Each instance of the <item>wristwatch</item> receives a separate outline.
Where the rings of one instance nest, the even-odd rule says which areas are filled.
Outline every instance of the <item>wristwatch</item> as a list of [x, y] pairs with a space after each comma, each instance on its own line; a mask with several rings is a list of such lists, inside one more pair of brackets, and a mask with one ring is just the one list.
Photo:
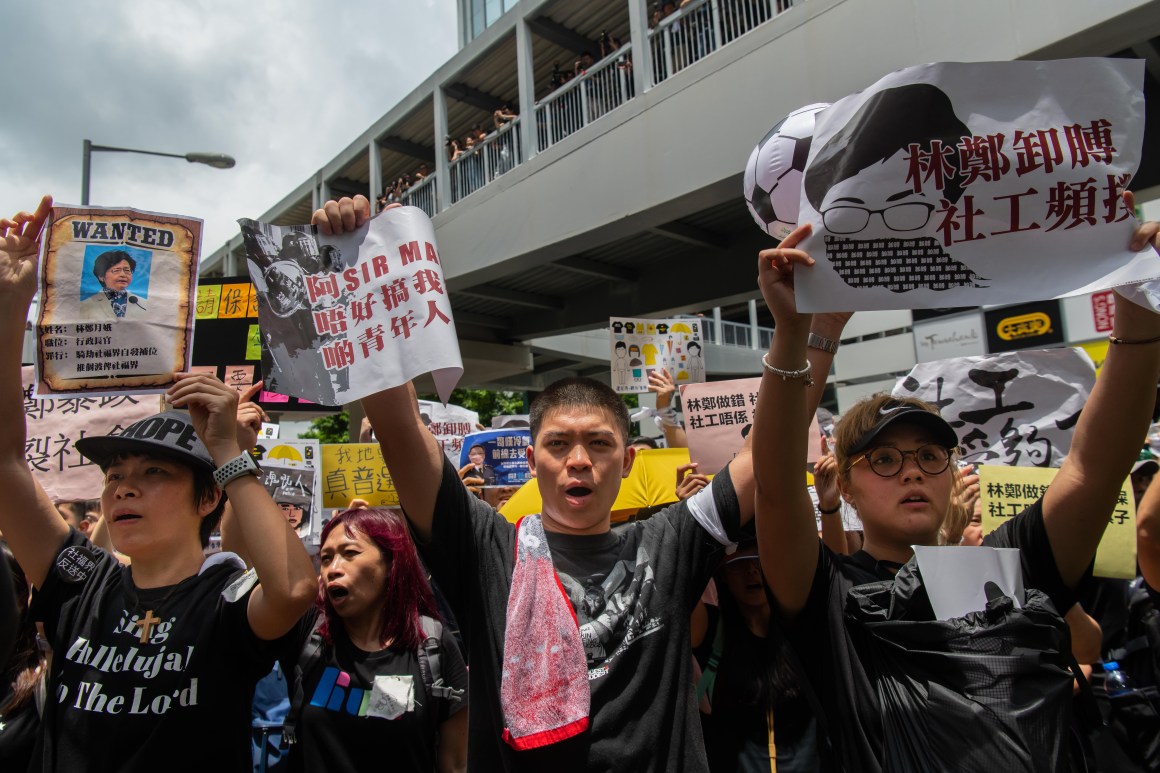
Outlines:
[[815, 333], [810, 332], [807, 341], [807, 347], [814, 348], [835, 355], [839, 347], [839, 342], [837, 341], [825, 338]]
[[240, 455], [220, 466], [213, 473], [214, 479], [219, 488], [224, 489], [228, 483], [247, 474], [257, 476], [260, 469], [250, 453], [243, 451]]

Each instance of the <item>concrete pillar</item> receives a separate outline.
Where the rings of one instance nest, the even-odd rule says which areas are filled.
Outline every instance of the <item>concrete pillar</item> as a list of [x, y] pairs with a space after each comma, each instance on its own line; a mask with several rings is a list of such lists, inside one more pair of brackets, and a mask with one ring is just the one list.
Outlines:
[[634, 85], [634, 92], [638, 97], [651, 87], [651, 75], [652, 71], [651, 52], [648, 36], [648, 0], [627, 0], [629, 13], [631, 45]]
[[369, 198], [372, 203], [372, 209], [377, 198], [383, 190], [381, 157], [377, 141], [372, 139], [368, 145], [369, 179]]
[[445, 139], [449, 132], [447, 111], [446, 96], [441, 86], [436, 86], [433, 92], [434, 112], [434, 145], [436, 149], [436, 170], [437, 204], [439, 212], [445, 210], [451, 205], [449, 164]]
[[757, 301], [751, 298], [748, 303], [749, 320], [750, 328], [750, 348], [755, 349], [759, 349], [759, 333], [757, 313]]
[[516, 31], [520, 127], [521, 161], [525, 162], [534, 156], [538, 151], [535, 105], [535, 91], [533, 50], [531, 32], [525, 19], [520, 19], [517, 24]]

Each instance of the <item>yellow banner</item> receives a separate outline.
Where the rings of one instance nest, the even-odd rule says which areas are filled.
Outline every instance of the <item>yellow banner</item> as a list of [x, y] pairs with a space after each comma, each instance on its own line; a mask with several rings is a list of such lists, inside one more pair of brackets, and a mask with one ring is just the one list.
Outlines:
[[377, 443], [359, 444], [325, 444], [321, 446], [322, 468], [322, 491], [324, 508], [346, 508], [352, 499], [362, 499], [372, 506], [398, 507], [399, 502], [397, 492], [383, 460], [380, 447]]
[[218, 312], [218, 319], [243, 318], [248, 316], [251, 295], [253, 286], [249, 283], [244, 284], [234, 284], [222, 285], [221, 296]]
[[[994, 465], [979, 465], [983, 520], [983, 532], [989, 533], [1041, 497], [1058, 472], [1055, 468], [1013, 467]], [[1136, 571], [1136, 540], [1134, 496], [1128, 478], [1121, 488], [1119, 498], [1097, 550], [1094, 572], [1095, 576], [1125, 579], [1134, 579]]]

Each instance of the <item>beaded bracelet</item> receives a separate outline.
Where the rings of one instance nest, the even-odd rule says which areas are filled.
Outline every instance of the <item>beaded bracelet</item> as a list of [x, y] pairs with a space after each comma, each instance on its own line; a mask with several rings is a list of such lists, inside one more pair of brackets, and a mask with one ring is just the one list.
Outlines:
[[780, 376], [783, 380], [796, 379], [804, 379], [804, 386], [808, 388], [814, 384], [814, 381], [810, 374], [811, 370], [811, 363], [807, 359], [804, 367], [798, 370], [785, 370], [774, 367], [767, 361], [767, 354], [762, 354], [761, 361], [764, 369], [773, 374]]

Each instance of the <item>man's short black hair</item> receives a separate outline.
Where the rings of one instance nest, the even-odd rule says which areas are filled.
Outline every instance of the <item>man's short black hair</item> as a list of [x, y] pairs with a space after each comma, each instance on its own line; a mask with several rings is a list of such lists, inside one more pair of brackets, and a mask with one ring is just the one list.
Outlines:
[[113, 463], [129, 457], [142, 456], [163, 460], [189, 468], [192, 474], [193, 503], [196, 508], [220, 492], [220, 497], [214, 510], [202, 518], [199, 528], [199, 537], [203, 549], [209, 546], [209, 537], [217, 527], [221, 519], [227, 499], [226, 493], [217, 486], [212, 471], [192, 464], [179, 455], [151, 451], [147, 453], [123, 453], [110, 457], [100, 469], [104, 474]]
[[552, 383], [532, 401], [530, 409], [531, 432], [533, 444], [537, 441], [544, 417], [550, 410], [566, 407], [577, 407], [601, 409], [608, 411], [613, 418], [622, 440], [626, 442], [629, 435], [629, 416], [626, 404], [609, 386], [593, 379], [582, 377], [569, 377]]
[[112, 250], [101, 254], [95, 260], [93, 266], [93, 273], [103, 288], [104, 286], [104, 276], [111, 268], [124, 261], [129, 263], [131, 271], [136, 271], [136, 260], [127, 252], [123, 250]]

